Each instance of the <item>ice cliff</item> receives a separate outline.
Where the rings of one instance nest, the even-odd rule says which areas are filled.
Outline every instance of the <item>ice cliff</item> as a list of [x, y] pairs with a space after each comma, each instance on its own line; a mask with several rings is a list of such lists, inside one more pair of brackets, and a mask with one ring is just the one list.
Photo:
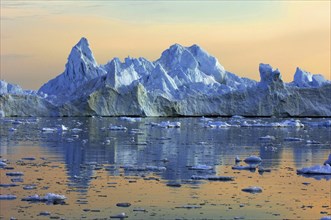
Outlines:
[[83, 37], [72, 49], [63, 73], [46, 83], [36, 92], [25, 92], [19, 87], [1, 81], [0, 96], [0, 111], [2, 116], [25, 116], [29, 115], [42, 116], [88, 116], [92, 115], [113, 116], [127, 115], [152, 116], [197, 116], [206, 115], [229, 116], [233, 115], [258, 116], [331, 116], [331, 82], [324, 79], [322, 75], [315, 75], [298, 68], [291, 83], [283, 83], [280, 71], [267, 64], [260, 64], [259, 69], [261, 82], [239, 77], [225, 70], [218, 60], [196, 44], [186, 48], [176, 43], [162, 53], [160, 58], [153, 62], [143, 58], [126, 58], [123, 62], [116, 57], [104, 65], [98, 65], [89, 46], [87, 39]]

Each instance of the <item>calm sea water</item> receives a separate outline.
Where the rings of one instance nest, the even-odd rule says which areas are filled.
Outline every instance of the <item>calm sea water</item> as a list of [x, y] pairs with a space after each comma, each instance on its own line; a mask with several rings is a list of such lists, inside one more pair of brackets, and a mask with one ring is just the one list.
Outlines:
[[[331, 176], [305, 176], [297, 175], [296, 170], [300, 168], [323, 163], [331, 152], [331, 127], [282, 128], [254, 127], [204, 128], [202, 118], [143, 118], [137, 122], [130, 122], [115, 118], [5, 118], [0, 121], [0, 147], [1, 159], [6, 161], [7, 167], [1, 169], [1, 184], [17, 184], [14, 186], [0, 185], [1, 195], [8, 194], [14, 195], [18, 198], [11, 200], [0, 200], [0, 215], [4, 220], [13, 217], [19, 219], [106, 219], [124, 212], [129, 219], [312, 219], [319, 219], [324, 216], [331, 215]], [[264, 161], [259, 165], [271, 171], [262, 173], [244, 170], [233, 170], [236, 155], [243, 159], [250, 155], [260, 156]], [[67, 196], [65, 203], [55, 204], [21, 201], [25, 197], [37, 194], [42, 196], [48, 193], [54, 193]], [[234, 181], [192, 180], [192, 175], [204, 176], [209, 175], [232, 176]], [[181, 128], [163, 128], [151, 126], [150, 122], [168, 121], [181, 121]], [[70, 130], [61, 132], [42, 132], [42, 128], [54, 128], [64, 124]], [[254, 194], [243, 192], [242, 188], [257, 186], [262, 188], [263, 192]], [[281, 121], [283, 119], [239, 119], [243, 120], [258, 120], [262, 123]], [[127, 130], [109, 130], [109, 125], [126, 126]], [[191, 168], [198, 165], [210, 166], [211, 170], [195, 170]], [[25, 174], [19, 178], [6, 175], [7, 172], [17, 172]], [[274, 136], [275, 140], [266, 141], [259, 138], [267, 135]], [[299, 119], [303, 122], [323, 121], [327, 119]], [[301, 141], [285, 141], [288, 137], [301, 138]], [[214, 117], [214, 121], [228, 121], [232, 119]], [[119, 207], [117, 203], [130, 203], [130, 207]], [[308, 140], [317, 142], [320, 144], [307, 144]], [[130, 164], [132, 169], [126, 169]], [[34, 185], [32, 189], [25, 188]]]

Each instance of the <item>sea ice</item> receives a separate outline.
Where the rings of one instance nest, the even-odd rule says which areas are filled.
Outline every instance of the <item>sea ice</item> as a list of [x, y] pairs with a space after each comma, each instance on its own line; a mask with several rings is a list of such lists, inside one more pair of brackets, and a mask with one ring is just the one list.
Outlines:
[[302, 174], [319, 175], [331, 175], [331, 168], [330, 164], [326, 164], [324, 165], [317, 165], [309, 167], [305, 167], [301, 169], [298, 169], [297, 172], [298, 174]]

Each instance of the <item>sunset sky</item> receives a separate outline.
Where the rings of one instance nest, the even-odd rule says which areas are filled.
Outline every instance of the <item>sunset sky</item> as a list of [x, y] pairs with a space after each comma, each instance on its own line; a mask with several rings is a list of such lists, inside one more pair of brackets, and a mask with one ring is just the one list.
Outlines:
[[261, 62], [270, 64], [281, 71], [284, 81], [288, 82], [293, 80], [293, 75], [297, 66], [313, 73], [320, 73], [330, 80], [330, 13], [331, 8], [330, 1], [215, 1], [79, 1], [23, 1], [1, 0], [1, 80], [21, 85], [25, 89], [37, 89], [44, 83], [63, 72], [70, 50], [83, 36], [87, 38], [98, 64], [104, 64], [115, 57], [124, 58], [128, 56], [135, 57], [144, 57], [153, 61], [159, 58], [162, 52], [175, 42], [184, 46], [199, 45], [218, 59], [225, 69], [238, 75], [259, 80], [258, 66]]

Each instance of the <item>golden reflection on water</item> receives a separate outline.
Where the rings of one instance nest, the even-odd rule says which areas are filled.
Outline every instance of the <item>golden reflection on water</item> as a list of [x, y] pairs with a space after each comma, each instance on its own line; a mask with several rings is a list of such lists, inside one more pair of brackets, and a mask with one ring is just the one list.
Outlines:
[[[15, 187], [6, 188], [0, 187], [1, 194], [12, 194], [17, 195], [17, 200], [0, 200], [0, 206], [1, 216], [5, 219], [12, 217], [19, 219], [44, 219], [48, 216], [39, 216], [40, 211], [51, 211], [51, 216], [70, 219], [93, 218], [108, 218], [124, 211], [131, 219], [166, 219], [183, 218], [232, 219], [237, 216], [242, 216], [246, 219], [314, 219], [331, 214], [330, 195], [331, 188], [330, 181], [307, 178], [297, 175], [294, 168], [292, 151], [288, 149], [283, 151], [282, 159], [279, 166], [268, 173], [261, 175], [257, 172], [242, 171], [232, 170], [231, 165], [220, 165], [216, 167], [217, 175], [235, 176], [235, 181], [225, 182], [200, 181], [198, 185], [194, 181], [182, 182], [182, 187], [176, 188], [166, 186], [167, 182], [155, 174], [151, 180], [145, 180], [139, 176], [125, 176], [122, 171], [119, 176], [112, 176], [103, 168], [99, 170], [94, 170], [92, 176], [88, 177], [90, 181], [86, 192], [77, 192], [83, 188], [74, 185], [69, 187], [71, 181], [67, 175], [67, 164], [40, 159], [40, 157], [52, 158], [52, 154], [48, 154], [38, 147], [27, 147], [29, 155], [34, 155], [37, 159], [33, 161], [24, 161], [24, 163], [14, 163], [19, 159], [27, 156], [27, 152], [22, 150], [13, 155], [8, 155], [9, 166], [15, 167], [14, 171], [20, 171], [24, 173], [24, 182]], [[68, 198], [65, 205], [48, 205], [44, 203], [29, 203], [20, 200], [25, 197], [36, 194], [43, 195], [49, 192], [63, 194]], [[240, 191], [247, 186], [259, 186], [263, 188], [263, 192], [258, 194], [252, 194]], [[1, 170], [1, 183], [10, 183], [11, 177], [6, 176], [6, 173], [14, 170]], [[37, 190], [23, 190], [21, 186], [27, 184], [37, 184]], [[125, 208], [115, 206], [120, 202], [131, 202], [131, 207]], [[199, 207], [195, 209], [177, 208], [186, 205], [195, 205]], [[142, 208], [147, 211], [133, 211], [134, 208]], [[306, 182], [311, 183], [305, 186]]]

